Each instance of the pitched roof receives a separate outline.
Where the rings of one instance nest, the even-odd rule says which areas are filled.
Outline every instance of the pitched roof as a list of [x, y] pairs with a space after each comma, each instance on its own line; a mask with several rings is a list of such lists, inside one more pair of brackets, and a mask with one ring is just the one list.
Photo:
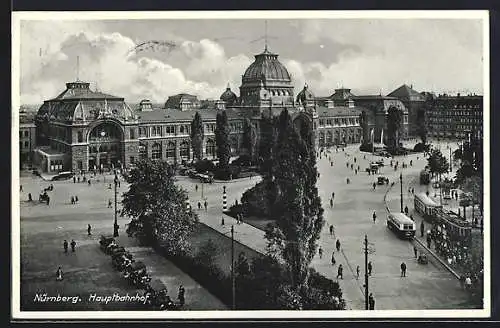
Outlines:
[[343, 107], [337, 106], [332, 108], [322, 107], [324, 106], [320, 106], [317, 108], [317, 112], [320, 118], [321, 117], [343, 116], [359, 116], [364, 108], [362, 107], [357, 106], [353, 107]]
[[124, 98], [111, 95], [103, 93], [99, 91], [94, 91], [90, 89], [90, 83], [79, 81], [72, 82], [66, 83], [66, 89], [56, 97], [50, 100], [64, 100], [93, 99], [101, 99], [120, 100], [124, 100]]
[[404, 84], [398, 88], [390, 93], [389, 92], [388, 96], [395, 97], [406, 100], [424, 100], [424, 96], [407, 85], [405, 84]]
[[[182, 111], [177, 109], [154, 108], [152, 111], [145, 112], [137, 111], [134, 113], [139, 116], [139, 121], [143, 123], [151, 123], [155, 122], [168, 123], [187, 121], [192, 121], [196, 112], [199, 112], [203, 120], [212, 121], [216, 120], [217, 111], [215, 108], [205, 109], [194, 109]], [[245, 117], [242, 109], [230, 108], [225, 110], [229, 120], [242, 119]]]

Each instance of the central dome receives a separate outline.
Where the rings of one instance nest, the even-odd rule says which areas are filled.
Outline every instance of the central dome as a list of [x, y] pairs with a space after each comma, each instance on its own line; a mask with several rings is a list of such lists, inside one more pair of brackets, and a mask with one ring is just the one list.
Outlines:
[[268, 80], [279, 80], [284, 81], [291, 82], [291, 77], [284, 65], [280, 63], [278, 59], [278, 55], [270, 52], [266, 49], [261, 54], [255, 55], [255, 61], [248, 67], [243, 76], [243, 81]]

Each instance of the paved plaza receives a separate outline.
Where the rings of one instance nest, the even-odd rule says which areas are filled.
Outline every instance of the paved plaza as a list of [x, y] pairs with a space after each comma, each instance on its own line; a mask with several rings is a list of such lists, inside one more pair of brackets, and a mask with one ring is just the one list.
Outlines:
[[[315, 257], [312, 264], [315, 269], [331, 279], [336, 279], [338, 265], [343, 264], [345, 277], [339, 281], [350, 309], [364, 309], [364, 294], [363, 281], [364, 267], [363, 238], [366, 233], [372, 251], [369, 258], [374, 268], [369, 281], [369, 288], [376, 301], [376, 309], [404, 310], [472, 308], [469, 295], [461, 289], [459, 281], [439, 263], [432, 261], [427, 265], [419, 265], [414, 257], [412, 242], [398, 239], [386, 226], [386, 212], [384, 199], [388, 186], [378, 186], [373, 191], [372, 184], [378, 175], [369, 176], [364, 170], [372, 159], [372, 155], [360, 153], [357, 144], [346, 148], [345, 152], [331, 152], [318, 161], [319, 180], [318, 185], [326, 223], [319, 242], [324, 251], [323, 258]], [[22, 261], [30, 261], [31, 256], [45, 254], [39, 250], [45, 249], [48, 257], [54, 253], [61, 253], [62, 238], [76, 238], [78, 244], [97, 244], [97, 240], [87, 241], [86, 230], [87, 224], [91, 224], [97, 236], [100, 232], [112, 232], [113, 208], [107, 208], [108, 200], [113, 198], [113, 189], [108, 189], [112, 177], [107, 175], [105, 183], [102, 176], [90, 186], [69, 181], [55, 182], [50, 205], [40, 204], [36, 201], [31, 204], [25, 201], [30, 191], [37, 200], [40, 190], [51, 183], [30, 176], [20, 178], [23, 189], [21, 196], [21, 233]], [[187, 177], [177, 177], [178, 183], [188, 191], [193, 208], [197, 208], [197, 202], [207, 200], [208, 210], [198, 210], [200, 221], [216, 230], [228, 235], [231, 225], [235, 226], [235, 239], [257, 251], [264, 253], [266, 244], [263, 231], [244, 223], [238, 225], [232, 217], [224, 216], [225, 225], [221, 225], [222, 213], [222, 188], [226, 186], [229, 204], [239, 201], [243, 192], [259, 181], [259, 177], [241, 179], [225, 183], [202, 184]], [[177, 286], [181, 281], [186, 287], [188, 293], [196, 293], [201, 301], [191, 305], [193, 309], [224, 309], [221, 302], [171, 263], [151, 252], [137, 248], [131, 248], [150, 266], [166, 275], [162, 278], [170, 285]], [[395, 159], [407, 164], [413, 159], [413, 166], [403, 169], [404, 188], [408, 189], [408, 183], [426, 164], [426, 159], [420, 154]], [[399, 178], [400, 170], [396, 171], [389, 166], [389, 159], [385, 159], [385, 165], [380, 172], [396, 185], [387, 195], [389, 205], [399, 204]], [[333, 267], [330, 261], [336, 238], [340, 239], [342, 251], [335, 254], [337, 264]], [[119, 218], [121, 239], [127, 239], [126, 243], [133, 243], [133, 238], [123, 237], [127, 218]], [[400, 278], [400, 262], [406, 262], [408, 273], [406, 278]], [[22, 273], [23, 282], [30, 275], [38, 275], [26, 268]], [[70, 195], [77, 195], [80, 204], [70, 205]], [[336, 192], [334, 206], [330, 207], [329, 200], [332, 192]], [[335, 227], [335, 237], [331, 236], [328, 229], [331, 224]], [[356, 279], [356, 268], [359, 264], [361, 271], [360, 279]], [[125, 182], [121, 182], [120, 193], [128, 188]], [[406, 198], [405, 205], [412, 209], [413, 202]], [[49, 276], [58, 268], [46, 267]], [[349, 165], [361, 167], [357, 175]], [[371, 218], [374, 210], [377, 214], [376, 223]], [[346, 178], [350, 178], [350, 184], [346, 184]], [[60, 262], [64, 264], [65, 258], [61, 257]]]

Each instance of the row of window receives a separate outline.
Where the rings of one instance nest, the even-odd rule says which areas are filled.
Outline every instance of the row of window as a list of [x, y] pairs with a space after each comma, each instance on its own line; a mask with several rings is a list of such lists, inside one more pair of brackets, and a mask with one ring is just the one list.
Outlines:
[[434, 107], [434, 108], [445, 109], [453, 108], [456, 109], [468, 109], [472, 110], [473, 109], [477, 109], [481, 107], [482, 106], [478, 104], [470, 105], [462, 104], [464, 105], [454, 105], [452, 106], [444, 104], [440, 104], [435, 106]]
[[478, 124], [482, 124], [483, 121], [479, 119], [473, 119], [463, 118], [459, 119], [443, 118], [431, 118], [430, 117], [429, 122], [437, 124], [442, 123], [461, 123]]
[[334, 119], [320, 119], [319, 122], [319, 126], [321, 127], [327, 125], [325, 126], [352, 125], [358, 125], [359, 123], [359, 118], [336, 118]]
[[23, 134], [24, 136], [25, 137], [29, 137], [29, 131], [25, 130], [23, 131], [19, 131], [19, 137], [20, 139], [23, 138]]
[[[19, 142], [19, 148], [21, 149], [25, 149], [30, 148], [30, 146], [29, 148], [30, 144], [29, 141], [24, 141], [24, 143], [23, 142]], [[24, 148], [23, 147], [24, 144]]]
[[435, 116], [433, 115], [440, 116], [444, 115], [455, 116], [482, 116], [482, 110], [457, 110], [453, 110], [446, 108], [446, 109], [439, 111], [429, 111], [429, 116]]

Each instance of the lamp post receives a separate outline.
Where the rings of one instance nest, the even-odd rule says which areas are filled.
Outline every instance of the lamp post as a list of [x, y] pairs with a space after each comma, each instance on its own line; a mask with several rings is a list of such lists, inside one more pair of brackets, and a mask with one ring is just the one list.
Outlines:
[[369, 279], [368, 278], [368, 273], [367, 269], [368, 265], [368, 242], [367, 235], [365, 235], [364, 244], [365, 265], [365, 310], [369, 310], [369, 296], [368, 291], [369, 293], [368, 283]]
[[119, 228], [117, 220], [117, 190], [118, 178], [115, 172], [114, 185], [114, 230], [113, 235], [114, 237], [118, 237], [119, 235], [118, 230]]
[[401, 213], [404, 213], [403, 208], [403, 188], [402, 173], [400, 173], [400, 201]]
[[236, 308], [236, 296], [235, 281], [235, 277], [234, 258], [234, 227], [232, 224], [231, 229], [231, 270], [232, 290], [232, 309], [235, 310]]

